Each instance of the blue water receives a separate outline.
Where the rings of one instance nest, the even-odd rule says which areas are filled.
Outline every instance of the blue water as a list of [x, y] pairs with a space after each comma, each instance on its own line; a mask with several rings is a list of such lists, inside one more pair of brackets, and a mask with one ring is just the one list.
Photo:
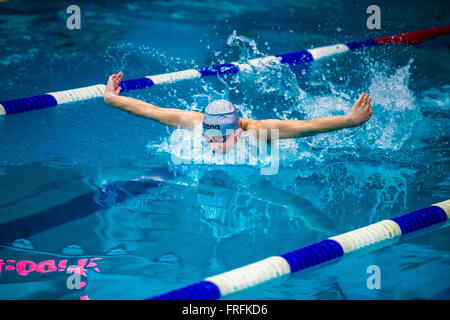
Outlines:
[[[394, 217], [450, 198], [449, 164], [450, 74], [450, 36], [444, 36], [416, 46], [375, 47], [315, 63], [302, 77], [286, 67], [224, 78], [187, 81], [126, 94], [162, 106], [201, 111], [210, 99], [227, 98], [235, 103], [244, 117], [298, 119], [345, 114], [362, 91], [370, 93], [373, 103], [373, 118], [363, 126], [308, 138], [280, 142], [280, 167], [277, 175], [261, 176], [259, 165], [174, 165], [171, 139], [180, 132], [111, 108], [98, 99], [0, 118], [0, 260], [30, 261], [65, 260], [74, 265], [79, 259], [97, 257], [98, 271], [88, 268], [84, 289], [67, 289], [68, 273], [60, 271], [23, 275], [3, 267], [0, 277], [0, 299], [78, 299], [86, 295], [91, 299], [139, 299], [156, 295], [267, 257], [280, 254], [368, 224]], [[82, 29], [70, 31], [65, 27], [66, 9], [71, 1], [0, 1], [0, 101], [107, 82], [107, 75], [123, 70], [126, 79], [270, 55], [450, 24], [449, 2], [378, 1], [382, 14], [382, 30], [367, 30], [365, 9], [372, 2], [258, 1], [202, 1], [106, 2], [77, 1], [82, 10]], [[364, 255], [344, 259], [334, 264], [298, 273], [288, 278], [230, 296], [237, 299], [449, 299], [449, 228], [441, 228]], [[377, 264], [381, 271], [381, 290], [368, 290], [366, 268]], [[211, 203], [198, 196], [198, 188], [221, 192], [221, 201]]]

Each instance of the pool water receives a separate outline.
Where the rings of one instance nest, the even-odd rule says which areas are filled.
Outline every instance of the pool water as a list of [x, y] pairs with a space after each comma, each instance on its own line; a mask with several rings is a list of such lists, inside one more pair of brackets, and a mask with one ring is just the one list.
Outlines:
[[[269, 67], [257, 73], [179, 82], [126, 94], [165, 107], [201, 111], [212, 99], [227, 98], [237, 105], [242, 117], [256, 118], [306, 119], [347, 113], [361, 92], [369, 92], [373, 105], [373, 118], [361, 127], [295, 140], [280, 141], [277, 174], [261, 175], [261, 163], [228, 164], [200, 163], [174, 163], [177, 141], [190, 133], [168, 128], [114, 109], [97, 99], [0, 118], [0, 299], [142, 299], [197, 282], [206, 277], [305, 246], [347, 231], [388, 219], [450, 198], [449, 160], [450, 78], [450, 37], [443, 36], [416, 46], [374, 47], [321, 61], [303, 70], [292, 70], [288, 67]], [[131, 1], [124, 3], [78, 1], [82, 16], [81, 30], [66, 29], [66, 9], [70, 2], [12, 1], [0, 2], [0, 101], [102, 83], [112, 74], [123, 70], [126, 79], [283, 53], [450, 24], [450, 5], [445, 2], [378, 1], [382, 14], [382, 30], [368, 30], [365, 23], [370, 2], [314, 1], [230, 1]], [[230, 296], [234, 299], [450, 299], [449, 228], [439, 228], [370, 253], [349, 257], [327, 266], [304, 271]], [[381, 271], [381, 290], [371, 290], [366, 286], [368, 266], [377, 265]], [[81, 288], [70, 288], [68, 266], [85, 265]]]

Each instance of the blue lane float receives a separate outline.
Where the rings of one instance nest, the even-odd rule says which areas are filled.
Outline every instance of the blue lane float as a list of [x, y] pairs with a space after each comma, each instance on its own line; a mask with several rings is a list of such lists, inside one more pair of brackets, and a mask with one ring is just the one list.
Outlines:
[[303, 64], [308, 63], [314, 61], [314, 59], [312, 55], [309, 51], [306, 50], [302, 51], [290, 53], [275, 56], [281, 58], [280, 62], [284, 64], [294, 65], [297, 64]]
[[137, 79], [133, 79], [122, 81], [120, 85], [121, 87], [121, 91], [126, 92], [145, 88], [153, 86], [154, 84], [152, 80], [148, 78], [141, 78]]
[[318, 243], [293, 251], [280, 255], [288, 262], [290, 269], [290, 273], [292, 273], [305, 269], [336, 258], [343, 256], [344, 252], [341, 246], [336, 241], [327, 239]]
[[403, 235], [412, 232], [416, 231], [447, 220], [447, 215], [445, 211], [441, 207], [437, 206], [432, 206], [420, 210], [409, 213], [393, 219], [399, 226]]
[[45, 95], [40, 95], [27, 98], [18, 99], [7, 101], [1, 102], [1, 106], [2, 105], [6, 114], [20, 113], [23, 112], [45, 108], [55, 106], [58, 104], [56, 100], [52, 95], [48, 94], [43, 94]]
[[286, 253], [280, 256], [274, 256], [249, 265], [207, 278], [202, 281], [164, 294], [149, 298], [146, 300], [215, 300], [229, 294], [249, 288], [270, 280], [279, 277], [334, 260], [362, 249], [372, 248], [376, 249], [380, 248], [380, 243], [385, 242], [392, 245], [392, 239], [399, 238], [404, 235], [446, 222], [450, 217], [450, 199], [431, 206], [391, 219], [381, 221], [377, 223], [339, 235], [297, 250]]
[[[257, 72], [261, 66], [269, 64], [285, 64], [293, 66], [312, 63], [314, 61], [351, 51], [373, 46], [396, 44], [416, 44], [446, 34], [450, 34], [450, 25], [418, 31], [398, 34], [390, 36], [338, 44], [278, 55], [259, 58], [249, 60], [244, 63], [234, 62], [227, 64], [223, 64], [206, 67], [144, 77], [137, 79], [124, 80], [120, 85], [123, 92], [125, 92], [147, 88], [157, 85], [171, 83], [182, 80], [192, 79], [210, 76], [221, 76], [239, 73], [240, 72]], [[102, 97], [104, 93], [105, 84], [98, 84], [92, 86], [81, 88], [49, 93], [28, 98], [16, 99], [0, 102], [0, 115], [7, 115], [14, 114], [56, 106], [62, 104]]]
[[207, 76], [216, 75], [220, 76], [222, 75], [238, 73], [239, 69], [236, 65], [232, 64], [222, 64], [220, 65], [214, 65], [210, 67], [205, 67], [198, 70], [202, 77], [203, 76]]

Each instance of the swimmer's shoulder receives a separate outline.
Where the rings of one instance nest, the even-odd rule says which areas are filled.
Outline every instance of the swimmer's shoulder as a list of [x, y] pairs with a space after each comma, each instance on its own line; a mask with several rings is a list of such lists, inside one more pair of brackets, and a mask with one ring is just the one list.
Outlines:
[[258, 129], [259, 123], [259, 121], [258, 120], [250, 119], [241, 119], [240, 122], [241, 127], [243, 131], [254, 130]]

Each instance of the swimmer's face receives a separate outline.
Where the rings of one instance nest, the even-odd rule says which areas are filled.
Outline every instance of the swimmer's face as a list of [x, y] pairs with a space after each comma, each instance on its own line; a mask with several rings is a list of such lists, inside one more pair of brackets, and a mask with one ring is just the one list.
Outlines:
[[206, 133], [203, 133], [204, 140], [206, 144], [210, 147], [212, 151], [216, 152], [225, 153], [231, 150], [236, 142], [237, 142], [239, 136], [241, 132], [241, 128], [238, 129], [232, 133], [227, 135], [210, 135]]

